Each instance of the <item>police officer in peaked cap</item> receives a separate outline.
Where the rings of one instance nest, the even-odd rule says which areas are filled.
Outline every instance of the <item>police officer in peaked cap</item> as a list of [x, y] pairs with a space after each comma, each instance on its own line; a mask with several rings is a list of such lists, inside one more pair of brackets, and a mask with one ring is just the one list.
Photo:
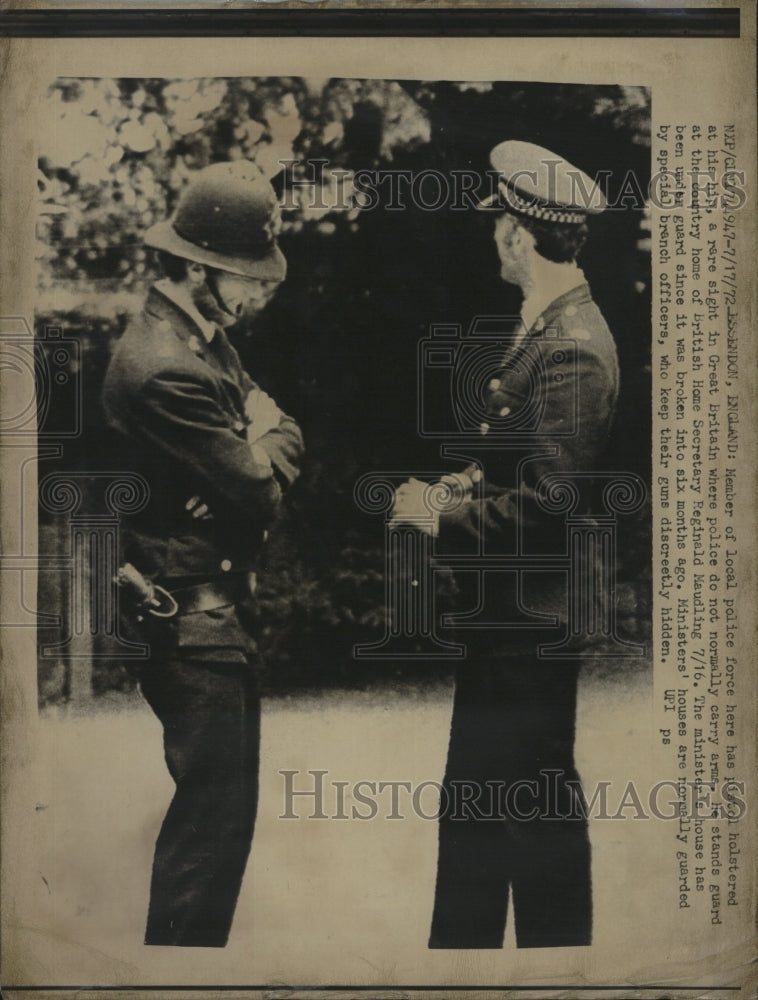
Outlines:
[[[457, 673], [440, 820], [437, 878], [429, 947], [434, 948], [502, 948], [510, 890], [518, 947], [562, 947], [590, 945], [592, 932], [590, 845], [573, 751], [578, 661], [541, 659], [536, 647], [556, 638], [556, 633], [531, 625], [517, 630], [482, 626], [460, 633], [469, 650]], [[520, 286], [523, 296], [519, 330], [486, 384], [482, 461], [452, 476], [465, 500], [442, 511], [432, 529], [440, 555], [511, 552], [516, 536], [542, 553], [563, 553], [566, 527], [548, 523], [536, 497], [536, 483], [547, 473], [594, 472], [602, 460], [616, 405], [619, 376], [615, 344], [576, 259], [588, 236], [588, 220], [605, 208], [605, 199], [595, 182], [556, 153], [531, 143], [505, 140], [490, 152], [491, 163], [497, 176], [497, 191], [477, 207], [491, 215], [502, 280]], [[518, 590], [513, 574], [489, 574], [482, 622], [494, 623], [532, 615], [566, 624], [568, 601], [566, 578], [562, 573], [526, 573]], [[545, 390], [531, 458], [519, 465], [525, 450], [507, 448], [509, 432], [534, 395]], [[422, 485], [411, 481], [398, 489], [394, 514], [396, 523], [426, 513]], [[481, 790], [475, 809], [460, 806], [462, 788]], [[540, 357], [542, 368], [537, 378], [528, 358]], [[475, 607], [481, 595], [475, 593], [466, 607]]]
[[106, 375], [102, 402], [122, 466], [142, 473], [150, 488], [149, 504], [123, 524], [122, 609], [131, 600], [138, 633], [150, 650], [138, 673], [141, 691], [163, 725], [165, 758], [176, 789], [156, 842], [145, 944], [220, 947], [226, 944], [252, 839], [257, 802], [260, 702], [257, 686], [257, 650], [249, 628], [254, 613], [255, 565], [269, 526], [299, 470], [304, 445], [297, 425], [245, 371], [224, 329], [263, 307], [286, 275], [286, 261], [276, 242], [280, 216], [273, 187], [253, 163], [218, 163], [199, 171], [180, 197], [172, 218], [149, 229], [144, 242], [157, 250], [165, 276], [151, 287], [141, 314], [131, 321], [116, 347]]

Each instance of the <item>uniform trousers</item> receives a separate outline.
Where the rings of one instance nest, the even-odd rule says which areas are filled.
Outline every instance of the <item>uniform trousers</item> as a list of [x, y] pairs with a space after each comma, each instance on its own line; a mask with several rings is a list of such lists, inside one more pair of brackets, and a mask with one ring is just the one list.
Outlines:
[[145, 944], [223, 948], [227, 941], [252, 840], [258, 797], [260, 701], [253, 662], [214, 662], [214, 648], [191, 653], [176, 648], [166, 657], [155, 657], [140, 678], [141, 691], [162, 724], [166, 765], [177, 787], [156, 841]]
[[573, 758], [578, 667], [564, 661], [550, 665], [529, 651], [520, 657], [470, 659], [458, 668], [446, 771], [441, 798], [437, 879], [429, 948], [502, 948], [510, 888], [513, 898], [517, 947], [559, 947], [591, 944], [592, 916], [590, 850], [585, 804]]

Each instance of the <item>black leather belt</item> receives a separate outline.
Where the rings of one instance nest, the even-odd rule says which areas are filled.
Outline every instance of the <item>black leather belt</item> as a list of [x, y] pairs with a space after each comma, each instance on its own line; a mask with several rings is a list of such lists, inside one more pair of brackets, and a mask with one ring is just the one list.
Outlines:
[[176, 602], [178, 615], [185, 615], [213, 610], [248, 599], [254, 594], [256, 587], [256, 578], [253, 572], [241, 574], [235, 574], [190, 586], [170, 590], [169, 592]]

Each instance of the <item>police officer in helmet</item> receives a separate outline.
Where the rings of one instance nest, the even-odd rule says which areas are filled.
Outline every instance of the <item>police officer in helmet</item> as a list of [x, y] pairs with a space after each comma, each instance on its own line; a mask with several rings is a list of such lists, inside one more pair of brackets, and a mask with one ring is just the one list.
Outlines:
[[129, 324], [110, 361], [102, 401], [122, 466], [142, 473], [150, 488], [150, 503], [123, 526], [126, 581], [141, 580], [148, 597], [140, 603], [138, 629], [150, 652], [138, 671], [141, 691], [163, 725], [166, 762], [176, 788], [156, 843], [145, 944], [220, 947], [226, 944], [253, 835], [257, 799], [260, 703], [256, 679], [257, 650], [248, 625], [253, 620], [256, 559], [286, 490], [297, 477], [304, 443], [297, 425], [246, 372], [224, 329], [262, 308], [286, 275], [286, 261], [276, 242], [279, 215], [274, 189], [254, 164], [217, 163], [200, 171], [180, 197], [174, 216], [147, 231], [144, 242], [157, 250], [166, 276], [151, 287], [142, 313]]

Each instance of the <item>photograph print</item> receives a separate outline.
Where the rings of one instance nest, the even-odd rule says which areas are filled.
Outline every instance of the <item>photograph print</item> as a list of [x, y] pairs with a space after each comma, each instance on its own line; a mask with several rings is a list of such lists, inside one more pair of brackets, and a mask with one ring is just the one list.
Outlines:
[[589, 953], [610, 970], [632, 948], [665, 958], [665, 915], [638, 916], [651, 891], [640, 876], [660, 834], [655, 824], [632, 824], [622, 807], [629, 782], [647, 789], [652, 695], [650, 509], [651, 440], [650, 91], [643, 86], [250, 76], [227, 78], [57, 78], [47, 91], [39, 139], [35, 332], [39, 462], [38, 690], [40, 739], [49, 787], [28, 864], [45, 877], [27, 897], [28, 924], [84, 982], [123, 986], [140, 982], [382, 985], [449, 982], [465, 951], [471, 982], [518, 982], [513, 971], [535, 967], [544, 982], [578, 981]]

